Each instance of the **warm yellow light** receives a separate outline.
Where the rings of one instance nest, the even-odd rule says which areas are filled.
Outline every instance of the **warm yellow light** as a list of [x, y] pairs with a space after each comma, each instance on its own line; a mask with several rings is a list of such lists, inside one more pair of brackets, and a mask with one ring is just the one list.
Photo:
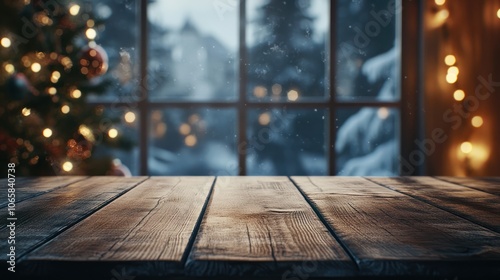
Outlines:
[[462, 90], [459, 89], [454, 92], [453, 96], [456, 101], [462, 101], [465, 97], [465, 92]]
[[458, 78], [458, 76], [456, 75], [454, 75], [450, 73], [446, 75], [446, 80], [449, 84], [453, 84], [457, 82]]
[[184, 123], [180, 125], [179, 129], [179, 133], [183, 135], [187, 135], [191, 132], [191, 128], [190, 125]]
[[21, 60], [23, 64], [25, 67], [29, 67], [31, 64], [29, 57], [25, 55], [25, 56], [22, 57]]
[[88, 30], [87, 28], [85, 35], [86, 33], [87, 38], [91, 40], [95, 39], [97, 35], [97, 33], [94, 28], [89, 28]]
[[11, 64], [6, 64], [4, 68], [7, 73], [12, 74], [15, 72], [15, 67]]
[[497, 12], [497, 17], [500, 18], [500, 9], [498, 9]]
[[108, 136], [111, 138], [116, 138], [118, 135], [118, 130], [114, 128], [111, 128], [108, 132]]
[[271, 118], [270, 114], [266, 112], [267, 113], [263, 113], [259, 115], [258, 120], [259, 124], [265, 126], [269, 124], [271, 120]]
[[298, 99], [299, 95], [297, 91], [295, 90], [290, 90], [287, 94], [288, 100], [292, 101], [296, 101]]
[[200, 119], [199, 115], [195, 114], [194, 114], [190, 116], [188, 120], [189, 120], [189, 123], [194, 124], [198, 123], [200, 120]]
[[64, 114], [68, 114], [70, 111], [70, 107], [67, 105], [63, 105], [61, 108], [61, 112]]
[[134, 112], [127, 112], [124, 116], [125, 121], [128, 123], [133, 123], [135, 121], [136, 117], [136, 116]]
[[70, 96], [71, 94], [71, 97], [76, 99], [80, 98], [82, 94], [80, 90], [76, 89], [75, 89], [71, 92]]
[[94, 27], [95, 23], [94, 20], [90, 19], [86, 21], [88, 22], [86, 23], [89, 28], [90, 28]]
[[436, 5], [440, 6], [445, 4], [446, 0], [435, 0]]
[[79, 126], [79, 133], [87, 140], [91, 142], [94, 142], [95, 140], [95, 138], [93, 133], [91, 129], [85, 125], [84, 126], [83, 124]]
[[282, 86], [279, 84], [274, 84], [272, 87], [272, 91], [273, 95], [280, 95], [282, 91]]
[[490, 158], [491, 154], [491, 148], [488, 146], [484, 146], [479, 144], [475, 144], [470, 154], [466, 154], [470, 161], [469, 162], [471, 168], [476, 170], [481, 168], [488, 159]]
[[188, 135], [185, 139], [185, 145], [189, 147], [192, 147], [196, 145], [197, 141], [197, 140], [196, 136], [192, 135]]
[[55, 71], [52, 73], [52, 77], [56, 78], [54, 79], [58, 79], [62, 76], [61, 75], [59, 71]]
[[28, 108], [23, 108], [21, 112], [22, 112], [22, 115], [27, 117], [28, 116], [31, 114], [31, 110]]
[[455, 64], [456, 62], [456, 58], [455, 56], [450, 54], [451, 55], [447, 55], [444, 60], [446, 65], [451, 66]]
[[43, 136], [47, 138], [51, 137], [53, 133], [51, 129], [49, 128], [45, 128], [43, 131]]
[[39, 22], [40, 22], [44, 25], [51, 25], [53, 23], [51, 19], [48, 17], [44, 15], [42, 15], [38, 17]]
[[262, 98], [266, 96], [267, 94], [267, 89], [265, 87], [261, 86], [256, 86], [254, 89], [254, 96], [258, 98]]
[[469, 142], [463, 142], [460, 147], [460, 149], [463, 153], [468, 154], [472, 152], [473, 148], [472, 144]]
[[163, 115], [162, 111], [158, 110], [154, 110], [151, 115], [151, 119], [154, 121], [161, 121], [163, 117]]
[[478, 128], [482, 126], [484, 122], [482, 117], [480, 116], [475, 116], [471, 119], [471, 123], [474, 127]]
[[64, 57], [61, 60], [61, 64], [66, 68], [64, 69], [68, 69], [71, 68], [73, 64], [70, 58], [68, 57]]
[[57, 92], [56, 88], [52, 87], [51, 87], [47, 90], [50, 95], [55, 95]]
[[459, 68], [455, 66], [453, 66], [448, 69], [448, 74], [455, 75], [455, 76], [459, 74]]
[[390, 112], [389, 111], [387, 108], [383, 107], [379, 109], [377, 113], [378, 117], [383, 120], [388, 118], [386, 117], [388, 117]]
[[155, 130], [155, 136], [159, 138], [164, 136], [167, 130], [167, 126], [166, 123], [162, 122], [161, 122], [157, 124]]
[[75, 16], [79, 13], [80, 9], [80, 6], [76, 4], [73, 4], [69, 9], [70, 14], [74, 16]]
[[435, 15], [439, 18], [438, 19], [442, 20], [446, 20], [449, 16], [449, 11], [446, 9], [444, 9], [440, 11]]
[[38, 63], [36, 62], [31, 65], [31, 70], [36, 73], [40, 71], [41, 69], [41, 65]]
[[73, 164], [71, 162], [67, 161], [68, 162], [64, 162], [62, 166], [63, 170], [67, 172], [70, 172], [73, 168]]
[[7, 48], [11, 46], [11, 40], [8, 38], [5, 37], [0, 40], [0, 44], [5, 48]]

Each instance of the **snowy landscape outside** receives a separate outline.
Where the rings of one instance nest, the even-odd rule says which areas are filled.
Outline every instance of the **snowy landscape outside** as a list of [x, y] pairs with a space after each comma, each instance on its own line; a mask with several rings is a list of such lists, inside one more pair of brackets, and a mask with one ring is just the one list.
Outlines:
[[[241, 76], [245, 76], [248, 102], [283, 102], [287, 103], [328, 102], [330, 91], [339, 102], [397, 102], [399, 98], [399, 51], [396, 16], [383, 13], [391, 1], [338, 0], [336, 20], [330, 28], [330, 0], [300, 0], [294, 1], [246, 0], [246, 73], [239, 73], [239, 8], [236, 1], [151, 1], [148, 10], [149, 31], [148, 53], [149, 102], [202, 102], [207, 106], [192, 108], [169, 106], [149, 111], [149, 156], [148, 163], [150, 175], [238, 175], [238, 130], [245, 129], [249, 144], [246, 148], [246, 175], [328, 175], [328, 149], [335, 149], [336, 175], [398, 175], [398, 167], [400, 112], [398, 107], [356, 106], [341, 107], [332, 112], [325, 108], [292, 107], [248, 109], [246, 127], [238, 127], [238, 108], [229, 106], [224, 107], [210, 106], [211, 102], [238, 102]], [[110, 74], [119, 77], [120, 83], [107, 95], [96, 99], [114, 99], [117, 95], [133, 101], [134, 91], [137, 86], [138, 36], [136, 6], [109, 1], [99, 1], [98, 13], [107, 18], [107, 36], [101, 36], [100, 43], [107, 49], [110, 59]], [[139, 172], [139, 146], [130, 151], [100, 150], [100, 154], [118, 157], [136, 176]], [[330, 33], [336, 38], [336, 80], [329, 81], [329, 43]], [[138, 142], [137, 123], [123, 123], [122, 131]], [[328, 146], [331, 129], [336, 130], [334, 147]], [[335, 123], [328, 123], [331, 112], [335, 115]], [[119, 27], [127, 29], [127, 33], [117, 32]]]

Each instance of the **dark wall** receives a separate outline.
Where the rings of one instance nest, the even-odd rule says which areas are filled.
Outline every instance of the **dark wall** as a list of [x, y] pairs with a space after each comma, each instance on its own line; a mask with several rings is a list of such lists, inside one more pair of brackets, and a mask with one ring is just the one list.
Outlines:
[[[500, 175], [500, 27], [500, 20], [497, 16], [497, 11], [500, 7], [500, 1], [490, 0], [449, 0], [442, 6], [436, 5], [434, 0], [424, 0], [424, 89], [425, 95], [424, 108], [425, 130], [427, 138], [431, 137], [432, 133], [442, 129], [448, 138], [442, 143], [435, 143], [435, 151], [428, 156], [426, 172], [429, 175], [486, 176]], [[454, 54], [457, 60], [456, 65], [460, 70], [457, 83], [449, 84], [446, 80], [448, 66], [443, 62], [447, 54]], [[461, 102], [454, 101], [453, 94], [456, 89], [463, 89], [467, 98]], [[474, 149], [468, 154], [464, 154], [459, 147], [464, 141], [469, 141]], [[485, 123], [479, 128], [473, 127], [470, 119], [474, 116], [481, 116]], [[450, 15], [445, 20], [443, 16], [442, 9], [447, 9]], [[498, 82], [486, 87], [489, 80]]]

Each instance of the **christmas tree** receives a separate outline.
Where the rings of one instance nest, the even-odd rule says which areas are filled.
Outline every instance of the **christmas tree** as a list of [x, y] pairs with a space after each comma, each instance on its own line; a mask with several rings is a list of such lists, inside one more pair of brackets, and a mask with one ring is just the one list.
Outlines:
[[[5, 169], [8, 163], [15, 163], [17, 167], [17, 176], [29, 176], [71, 174], [89, 174], [90, 166], [102, 165], [101, 174], [111, 166], [109, 161], [94, 158], [93, 151], [97, 145], [108, 145], [127, 149], [132, 143], [122, 137], [113, 126], [119, 119], [107, 116], [102, 106], [90, 106], [86, 100], [87, 95], [104, 93], [108, 86], [115, 84], [113, 75], [106, 75], [108, 64], [108, 58], [105, 50], [94, 41], [98, 32], [104, 28], [105, 24], [93, 16], [91, 5], [76, 2], [31, 0], [18, 1], [0, 0], [0, 159], [0, 163]], [[6, 176], [4, 171], [0, 177]]]

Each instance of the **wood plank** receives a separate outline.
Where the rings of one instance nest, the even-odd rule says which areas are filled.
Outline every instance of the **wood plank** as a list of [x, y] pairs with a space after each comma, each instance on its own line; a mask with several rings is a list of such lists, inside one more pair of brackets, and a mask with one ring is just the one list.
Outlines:
[[37, 274], [42, 274], [47, 271], [56, 271], [62, 273], [66, 271], [78, 271], [80, 275], [93, 276], [97, 275], [109, 279], [113, 278], [112, 271], [138, 276], [160, 276], [182, 272], [183, 262], [187, 256], [186, 249], [194, 239], [195, 229], [201, 217], [204, 204], [208, 202], [208, 197], [215, 178], [211, 177], [155, 177], [149, 179], [84, 220], [55, 238], [49, 243], [27, 256], [23, 268]]
[[378, 275], [452, 277], [470, 277], [500, 275], [500, 235], [463, 219], [450, 213], [395, 191], [386, 188], [362, 178], [344, 177], [292, 177], [292, 179], [325, 218], [329, 225], [353, 255], [359, 266], [361, 274], [371, 276]]
[[[69, 185], [21, 202], [16, 205], [16, 254], [18, 258], [22, 256], [52, 238], [72, 225], [76, 222], [92, 213], [110, 201], [146, 179], [145, 177], [132, 178], [116, 177], [93, 177], [82, 181], [75, 182]], [[7, 230], [6, 223], [1, 223], [0, 230], [1, 234], [7, 238]], [[0, 252], [6, 252], [9, 245], [5, 242], [0, 242]], [[0, 220], [6, 221], [8, 216], [7, 210], [0, 212]], [[7, 259], [4, 253], [2, 260]]]
[[482, 179], [495, 182], [500, 182], [500, 177], [480, 177], [478, 178]]
[[296, 277], [293, 270], [294, 266], [307, 270], [307, 277], [320, 276], [340, 276], [351, 275], [356, 272], [355, 264], [328, 231], [293, 184], [285, 177], [219, 177], [216, 182], [213, 195], [187, 263], [186, 273], [191, 276], [257, 276], [262, 277], [281, 276], [286, 279]]
[[486, 192], [491, 194], [500, 195], [500, 181], [497, 181], [493, 178], [479, 178], [461, 177], [457, 177], [441, 176], [435, 178], [453, 183], [459, 184], [464, 186], [482, 191]]
[[[22, 177], [16, 178], [15, 184], [16, 194], [16, 203], [26, 200], [51, 191], [61, 187], [64, 187], [72, 183], [83, 180], [88, 177], [82, 176], [53, 176], [49, 177]], [[7, 196], [7, 192], [2, 192], [0, 204], [0, 208], [6, 207], [8, 205]], [[2, 179], [0, 182], [1, 186], [7, 186], [7, 179]]]
[[465, 218], [485, 227], [500, 233], [500, 200], [498, 196], [474, 189], [428, 177], [405, 177], [401, 178], [368, 178], [372, 181], [386, 186], [390, 188], [412, 196], [433, 205]]

